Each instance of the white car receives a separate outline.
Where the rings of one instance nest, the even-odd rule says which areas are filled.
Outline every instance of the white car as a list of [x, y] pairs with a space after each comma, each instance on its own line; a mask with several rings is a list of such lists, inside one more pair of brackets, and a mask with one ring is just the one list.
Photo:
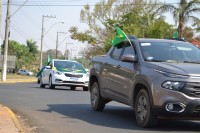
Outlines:
[[34, 75], [34, 73], [28, 70], [26, 70], [20, 69], [18, 72], [19, 75], [23, 75], [32, 76]]
[[85, 91], [89, 91], [88, 90], [89, 74], [88, 73], [85, 69], [80, 63], [76, 61], [62, 60], [56, 59], [52, 59], [48, 66], [47, 65], [43, 71], [42, 71], [40, 79], [40, 87], [45, 88], [45, 85], [49, 85], [49, 88], [53, 89], [56, 86], [68, 86], [72, 89], [70, 90], [75, 90], [77, 86], [78, 87], [83, 87], [84, 92]]

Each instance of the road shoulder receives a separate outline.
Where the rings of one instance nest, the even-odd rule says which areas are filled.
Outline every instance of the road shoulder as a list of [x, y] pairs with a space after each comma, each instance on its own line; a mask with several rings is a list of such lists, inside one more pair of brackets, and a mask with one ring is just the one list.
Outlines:
[[3, 133], [24, 133], [24, 132], [21, 125], [20, 125], [19, 121], [16, 116], [9, 108], [5, 106], [0, 104], [0, 119], [1, 117], [0, 126], [0, 132]]

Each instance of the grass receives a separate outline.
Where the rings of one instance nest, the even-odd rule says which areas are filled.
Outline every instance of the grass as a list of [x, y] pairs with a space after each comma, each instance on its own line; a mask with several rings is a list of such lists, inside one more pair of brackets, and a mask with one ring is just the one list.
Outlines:
[[[30, 76], [20, 75], [7, 73], [7, 79], [35, 79], [37, 77], [33, 76]], [[0, 72], [0, 76], [1, 78], [1, 74]]]

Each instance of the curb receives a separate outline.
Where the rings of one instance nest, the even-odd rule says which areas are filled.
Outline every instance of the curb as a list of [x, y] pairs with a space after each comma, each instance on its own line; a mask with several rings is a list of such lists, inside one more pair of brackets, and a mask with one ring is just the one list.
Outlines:
[[19, 133], [25, 133], [21, 125], [20, 124], [20, 123], [16, 116], [13, 112], [14, 111], [10, 111], [12, 110], [7, 107], [1, 104], [0, 105], [4, 106], [2, 107], [5, 108], [8, 112], [11, 117], [13, 122], [15, 126], [19, 131]]
[[16, 80], [14, 81], [0, 81], [0, 83], [4, 84], [9, 83], [20, 83], [33, 82], [37, 82], [37, 80], [17, 80], [19, 81]]

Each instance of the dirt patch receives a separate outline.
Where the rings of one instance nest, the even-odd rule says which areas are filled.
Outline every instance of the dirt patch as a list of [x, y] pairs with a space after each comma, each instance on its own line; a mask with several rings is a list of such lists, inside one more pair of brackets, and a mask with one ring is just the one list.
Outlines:
[[20, 123], [23, 130], [23, 133], [38, 133], [37, 128], [37, 127], [31, 125], [28, 119], [21, 115], [17, 114], [16, 115], [16, 116], [18, 119]]

